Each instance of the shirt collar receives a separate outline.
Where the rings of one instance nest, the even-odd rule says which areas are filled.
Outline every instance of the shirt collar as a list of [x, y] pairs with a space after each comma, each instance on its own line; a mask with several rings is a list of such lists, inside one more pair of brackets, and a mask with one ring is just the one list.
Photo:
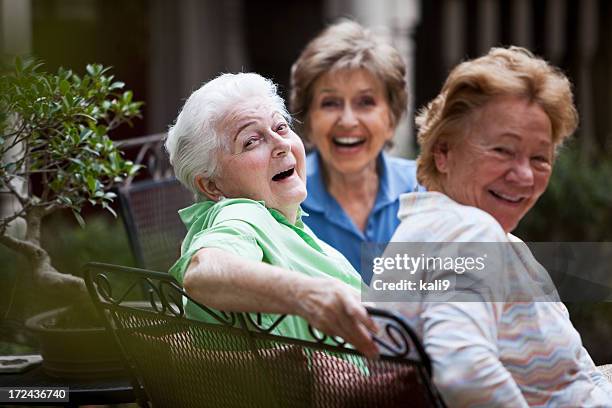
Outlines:
[[188, 229], [189, 229], [194, 222], [204, 213], [205, 213], [212, 207], [216, 204], [215, 202], [210, 200], [196, 202], [189, 206], [178, 210], [179, 217]]
[[[188, 207], [178, 210], [179, 216], [188, 229], [201, 216], [216, 206], [221, 207], [238, 202], [252, 201], [248, 199], [225, 199], [216, 202], [211, 200], [208, 200], [197, 202]], [[304, 224], [301, 218], [309, 215], [298, 206], [295, 224], [291, 224], [287, 218], [279, 211], [275, 209], [267, 207], [264, 201], [258, 200], [254, 202], [257, 202], [266, 208], [276, 220], [284, 224], [292, 225], [303, 230]]]
[[378, 155], [377, 165], [379, 180], [379, 189], [373, 211], [375, 211], [382, 207], [394, 202], [396, 198], [401, 192], [397, 192], [399, 185], [394, 179], [396, 178], [392, 172], [391, 166], [389, 164], [389, 159], [386, 153], [382, 152]]
[[[406, 192], [406, 186], [410, 184], [411, 174], [390, 163], [394, 160], [387, 153], [381, 152], [377, 159], [377, 166], [379, 174], [379, 188], [373, 212], [387, 205], [394, 203], [399, 195]], [[325, 204], [331, 200], [331, 197], [325, 186], [319, 153], [316, 150], [307, 156], [307, 182], [308, 194], [306, 199], [302, 205], [310, 211], [325, 212]]]
[[[275, 209], [266, 207], [272, 216], [279, 222], [286, 225], [291, 225], [300, 229], [304, 229], [304, 224], [302, 220], [302, 216], [308, 216], [308, 214], [298, 207], [296, 219], [295, 223], [291, 224], [287, 218], [279, 211]], [[265, 207], [265, 203], [263, 201], [259, 201], [261, 202]]]
[[320, 167], [320, 162], [319, 153], [315, 150], [307, 156], [307, 189], [308, 193], [306, 199], [302, 204], [308, 211], [325, 212], [325, 203], [329, 202], [331, 198], [326, 189], [323, 178], [323, 173]]

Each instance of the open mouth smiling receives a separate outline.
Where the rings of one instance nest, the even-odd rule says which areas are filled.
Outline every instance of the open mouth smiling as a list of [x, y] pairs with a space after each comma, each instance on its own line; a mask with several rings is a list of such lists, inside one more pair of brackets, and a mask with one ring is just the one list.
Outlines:
[[501, 200], [511, 204], [516, 204], [520, 203], [526, 199], [526, 197], [517, 195], [518, 196], [513, 196], [493, 191], [494, 190], [489, 190], [489, 193], [499, 200]]
[[353, 137], [334, 137], [332, 140], [334, 145], [340, 147], [354, 147], [359, 146], [365, 143], [366, 139], [365, 138]]
[[295, 167], [291, 167], [291, 168], [285, 171], [278, 173], [272, 177], [272, 180], [275, 181], [281, 181], [292, 176], [295, 170]]

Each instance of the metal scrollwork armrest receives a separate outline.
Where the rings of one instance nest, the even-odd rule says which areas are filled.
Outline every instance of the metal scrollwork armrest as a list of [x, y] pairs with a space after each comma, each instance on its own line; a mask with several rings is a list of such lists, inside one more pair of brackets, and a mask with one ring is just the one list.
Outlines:
[[[86, 269], [87, 281], [90, 292], [99, 302], [122, 307], [143, 310], [142, 304], [134, 305], [130, 298], [137, 290], [142, 297], [143, 291], [148, 302], [147, 311], [174, 318], [186, 319], [184, 301], [189, 300], [219, 323], [231, 327], [238, 327], [264, 334], [271, 334], [288, 315], [281, 315], [264, 325], [263, 313], [243, 313], [218, 311], [201, 304], [189, 296], [179, 284], [167, 273], [156, 272], [105, 264], [90, 263]], [[380, 330], [372, 336], [382, 355], [403, 358], [412, 358], [422, 360], [427, 370], [431, 373], [431, 364], [416, 334], [401, 317], [390, 311], [368, 307], [368, 312], [376, 320]], [[313, 341], [319, 344], [332, 345], [346, 350], [353, 349], [344, 339], [326, 335], [308, 324], [308, 329]], [[119, 273], [123, 279], [109, 279], [108, 274]]]
[[[183, 288], [169, 275], [164, 273], [101, 263], [89, 263], [86, 268], [86, 282], [91, 295], [101, 303], [132, 309], [145, 310], [165, 316], [177, 318], [186, 318], [183, 300], [187, 298], [193, 301], [208, 314], [220, 323], [229, 326], [235, 326], [237, 319], [236, 314], [213, 310], [192, 300], [185, 292]], [[131, 298], [135, 296], [143, 297], [143, 291], [146, 298], [147, 304], [133, 302]], [[123, 279], [109, 279], [109, 275], [120, 272]], [[123, 281], [129, 279], [127, 283]]]

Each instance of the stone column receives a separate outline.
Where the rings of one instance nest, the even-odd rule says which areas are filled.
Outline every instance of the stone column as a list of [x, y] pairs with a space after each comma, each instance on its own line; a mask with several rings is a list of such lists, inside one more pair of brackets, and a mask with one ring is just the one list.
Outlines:
[[31, 22], [31, 0], [0, 0], [0, 13], [1, 23], [0, 27], [2, 40], [1, 49], [3, 53], [11, 55], [23, 55], [28, 54], [31, 50], [32, 35]]
[[326, 17], [331, 20], [343, 16], [348, 16], [353, 18], [361, 24], [389, 37], [391, 41], [401, 54], [407, 65], [407, 78], [409, 93], [409, 101], [407, 113], [397, 127], [394, 141], [395, 145], [391, 152], [392, 154], [405, 157], [415, 157], [413, 128], [414, 118], [414, 60], [415, 46], [413, 35], [420, 20], [420, 0], [381, 0], [377, 1], [363, 0], [328, 0], [325, 5]]
[[598, 45], [598, 20], [597, 16], [598, 0], [582, 0], [579, 4], [579, 11], [578, 36], [579, 40], [578, 53], [578, 79], [577, 98], [580, 108], [580, 139], [581, 155], [586, 159], [590, 159], [595, 152], [596, 147], [595, 136], [596, 129], [595, 124], [595, 114], [593, 104], [594, 99], [592, 77], [594, 60]]
[[513, 0], [512, 4], [514, 12], [514, 17], [512, 23], [512, 37], [513, 45], [521, 46], [531, 50], [532, 48], [532, 35], [531, 31], [532, 25], [531, 0]]
[[149, 133], [164, 132], [176, 116], [186, 97], [204, 82], [223, 72], [239, 72], [246, 64], [242, 28], [242, 3], [238, 0], [230, 0], [221, 2], [210, 0], [178, 0], [174, 2], [163, 0], [151, 0], [151, 40], [149, 45], [151, 62], [149, 77], [148, 125]]
[[[0, 16], [1, 22], [0, 27], [1, 35], [0, 51], [4, 54], [11, 56], [28, 55], [31, 51], [31, 45], [32, 41], [31, 0], [0, 0]], [[19, 202], [12, 196], [8, 194], [0, 194], [0, 219], [16, 213], [21, 208]], [[9, 234], [19, 238], [24, 238], [26, 231], [25, 220], [21, 219], [16, 219], [9, 225]], [[13, 160], [23, 154], [23, 146], [19, 144], [9, 151], [2, 157], [2, 161], [9, 160]], [[19, 191], [24, 192], [27, 188], [27, 184], [26, 180], [19, 181], [15, 180], [12, 186]]]
[[567, 43], [566, 38], [566, 26], [565, 24], [567, 12], [566, 14], [567, 7], [566, 0], [549, 0], [547, 5], [545, 26], [546, 34], [546, 48], [547, 54], [552, 62], [556, 65], [559, 65], [564, 55], [565, 49]]
[[499, 39], [499, 0], [479, 0], [479, 6], [480, 12], [478, 22], [479, 26], [478, 45], [478, 54], [483, 55], [487, 53], [491, 47], [498, 45]]
[[445, 68], [448, 71], [458, 63], [465, 57], [467, 48], [465, 38], [465, 6], [463, 0], [445, 0], [443, 4], [443, 10], [442, 15], [443, 20], [441, 30], [443, 30], [443, 49], [439, 50], [442, 54]]

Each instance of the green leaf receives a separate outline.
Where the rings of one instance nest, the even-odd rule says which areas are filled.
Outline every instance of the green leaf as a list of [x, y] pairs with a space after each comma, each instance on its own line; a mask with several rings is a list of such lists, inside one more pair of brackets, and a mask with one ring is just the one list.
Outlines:
[[128, 176], [133, 176], [137, 174], [141, 169], [146, 167], [146, 166], [138, 164], [134, 164], [136, 165], [131, 165], [128, 170]]
[[104, 163], [101, 164], [99, 169], [102, 174], [107, 175], [110, 173], [110, 170], [108, 166]]
[[76, 131], [77, 130], [70, 129], [69, 135], [73, 144], [76, 145], [78, 145], [80, 141], [81, 141], [80, 136]]
[[68, 81], [66, 79], [62, 79], [59, 84], [60, 91], [65, 94], [66, 93], [68, 93], [70, 89], [70, 85]]
[[131, 91], [125, 91], [122, 95], [122, 102], [129, 104], [132, 100], [133, 96], [133, 92]]
[[94, 122], [96, 121], [96, 119], [90, 115], [83, 113], [79, 113], [81, 112], [77, 113], [74, 115], [84, 117]]
[[[99, 73], [100, 75], [105, 73], [109, 71], [112, 67], [111, 66], [105, 67], [99, 64], [96, 65], [99, 67]], [[111, 76], [110, 78], [112, 81], [113, 76]]]
[[85, 167], [85, 165], [81, 160], [77, 158], [69, 157], [68, 160], [76, 164], [81, 167]]
[[88, 64], [86, 67], [86, 72], [91, 76], [96, 76], [97, 70], [96, 71], [96, 66], [92, 64]]
[[109, 206], [106, 202], [103, 202], [102, 205], [102, 207], [111, 213], [114, 217], [115, 218], [117, 218], [117, 214], [116, 213], [112, 208], [113, 207]]
[[80, 139], [80, 141], [84, 141], [90, 138], [90, 137], [93, 133], [93, 131], [91, 129], [83, 127], [79, 135]]
[[92, 194], [93, 195], [96, 190], [96, 179], [91, 175], [87, 175], [86, 180], [88, 189], [91, 195]]
[[93, 155], [97, 157], [101, 156], [99, 152], [94, 150], [89, 147], [86, 146], [82, 149]]
[[60, 67], [58, 70], [58, 75], [59, 79], [68, 79], [73, 75], [71, 70]]
[[71, 106], [71, 101], [65, 96], [64, 96], [61, 98], [62, 102], [62, 107], [64, 112], [68, 112], [70, 109], [72, 105]]
[[120, 160], [121, 160], [119, 155], [116, 151], [112, 151], [109, 155], [109, 157], [111, 168], [112, 171], [116, 172], [120, 170]]
[[72, 211], [72, 212], [80, 227], [84, 229], [86, 224], [83, 218], [79, 212], [75, 210]]
[[122, 89], [125, 85], [126, 84], [120, 81], [116, 81], [109, 86], [109, 90], [120, 89]]

